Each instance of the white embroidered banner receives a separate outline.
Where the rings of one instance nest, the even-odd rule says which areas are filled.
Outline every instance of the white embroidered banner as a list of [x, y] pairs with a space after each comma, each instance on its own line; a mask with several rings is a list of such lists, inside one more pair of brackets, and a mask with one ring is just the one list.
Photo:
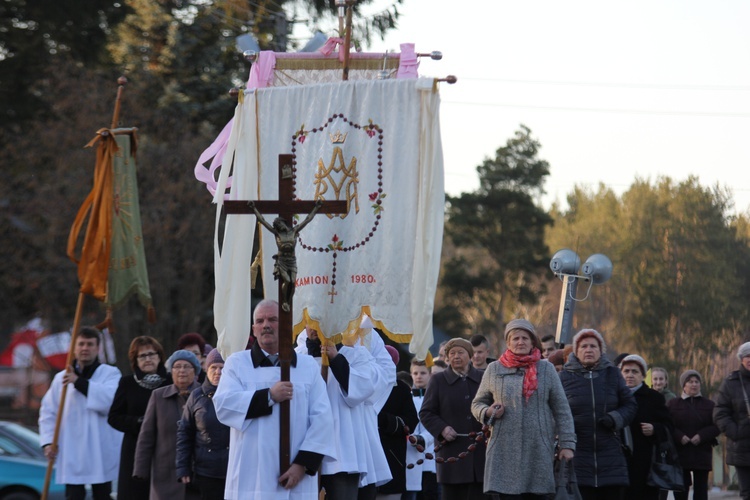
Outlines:
[[[439, 96], [431, 79], [362, 81], [263, 89], [245, 95], [235, 114], [235, 124], [219, 181], [218, 192], [222, 194], [229, 163], [234, 156], [230, 199], [274, 200], [278, 198], [278, 154], [294, 154], [294, 178], [295, 198], [303, 200], [346, 200], [349, 213], [340, 216], [319, 214], [301, 231], [296, 250], [298, 268], [293, 313], [295, 333], [310, 322], [329, 339], [358, 325], [364, 312], [394, 340], [411, 342], [409, 349], [422, 359], [432, 343], [432, 314], [439, 267], [444, 211], [443, 165], [438, 118]], [[245, 347], [250, 328], [249, 259], [255, 216], [231, 215], [227, 217], [221, 256], [217, 253], [215, 315], [220, 348], [225, 355]], [[277, 298], [277, 283], [273, 278], [273, 255], [278, 253], [273, 235], [262, 228], [263, 276], [266, 297]], [[267, 213], [264, 217], [270, 224], [277, 215]]]

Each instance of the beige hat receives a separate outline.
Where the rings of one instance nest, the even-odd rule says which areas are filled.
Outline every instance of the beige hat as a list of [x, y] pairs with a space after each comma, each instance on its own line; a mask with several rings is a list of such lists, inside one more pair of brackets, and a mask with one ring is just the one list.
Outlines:
[[445, 348], [445, 353], [447, 357], [451, 349], [456, 347], [460, 347], [464, 349], [468, 352], [470, 358], [473, 356], [473, 348], [471, 344], [468, 340], [461, 338], [453, 338], [446, 343]]
[[506, 324], [505, 331], [505, 337], [506, 345], [508, 344], [509, 334], [514, 330], [523, 330], [529, 333], [533, 344], [536, 348], [541, 350], [541, 343], [539, 339], [536, 334], [535, 329], [531, 322], [525, 319], [513, 319]]

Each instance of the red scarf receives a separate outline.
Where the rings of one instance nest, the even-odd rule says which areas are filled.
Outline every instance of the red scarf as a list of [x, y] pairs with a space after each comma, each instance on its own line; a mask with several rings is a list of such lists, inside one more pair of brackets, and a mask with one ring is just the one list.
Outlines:
[[538, 389], [537, 369], [536, 364], [541, 358], [541, 351], [537, 348], [532, 348], [531, 354], [527, 355], [517, 355], [508, 349], [499, 359], [503, 366], [510, 368], [526, 368], [523, 383], [523, 394], [528, 402], [529, 397]]

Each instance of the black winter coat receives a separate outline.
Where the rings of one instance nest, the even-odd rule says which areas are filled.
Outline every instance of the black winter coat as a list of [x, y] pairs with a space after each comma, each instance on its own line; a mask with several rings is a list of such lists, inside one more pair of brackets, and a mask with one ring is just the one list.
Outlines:
[[[108, 423], [112, 427], [124, 433], [120, 453], [120, 461], [117, 486], [117, 498], [137, 500], [148, 500], [150, 486], [148, 481], [132, 479], [136, 446], [141, 425], [152, 390], [140, 386], [133, 375], [126, 375], [121, 378], [108, 415]], [[172, 383], [171, 379], [161, 364], [158, 371], [166, 378], [158, 387], [163, 387]]]
[[[637, 406], [634, 398], [617, 368], [607, 359], [602, 357], [597, 365], [590, 369], [585, 368], [573, 353], [559, 375], [573, 415], [577, 440], [574, 463], [578, 484], [586, 487], [625, 486], [629, 484], [626, 458], [622, 451], [619, 433], [624, 426], [628, 425], [635, 415]], [[611, 416], [615, 423], [615, 429], [607, 429], [599, 421], [606, 415]]]
[[449, 368], [432, 376], [429, 381], [419, 414], [421, 423], [442, 447], [435, 454], [444, 459], [457, 456], [466, 450], [474, 442], [477, 447], [464, 458], [454, 463], [436, 463], [438, 483], [453, 484], [483, 483], [484, 477], [486, 446], [484, 442], [476, 443], [471, 437], [459, 436], [455, 441], [443, 443], [442, 430], [449, 425], [459, 434], [480, 433], [483, 426], [471, 414], [471, 405], [479, 387], [484, 372], [471, 367], [466, 377], [462, 377]]
[[406, 492], [406, 452], [407, 442], [405, 426], [411, 431], [416, 428], [418, 421], [417, 412], [411, 394], [411, 390], [407, 384], [399, 380], [393, 388], [389, 397], [378, 415], [378, 429], [381, 443], [385, 453], [392, 476], [392, 480], [382, 485], [377, 488], [378, 493], [385, 494], [402, 493]]
[[[654, 446], [658, 443], [671, 438], [673, 427], [670, 415], [667, 409], [664, 396], [660, 393], [650, 388], [645, 383], [633, 393], [637, 404], [637, 410], [635, 416], [629, 425], [633, 439], [633, 452], [628, 462], [630, 485], [626, 492], [626, 498], [630, 498], [642, 500], [657, 500], [659, 496], [659, 488], [646, 485], [651, 464]], [[654, 425], [653, 435], [649, 436], [644, 435], [641, 426], [642, 422]]]
[[[673, 435], [683, 469], [690, 470], [712, 470], [712, 447], [716, 442], [716, 438], [720, 432], [718, 427], [714, 424], [712, 415], [715, 403], [709, 399], [699, 396], [684, 399], [680, 397], [674, 398], [667, 402], [667, 407], [670, 412], [674, 425]], [[690, 443], [685, 445], [681, 444], [684, 435], [690, 438], [695, 435], [700, 435], [700, 442], [697, 446]]]
[[726, 434], [727, 439], [726, 460], [727, 465], [742, 466], [746, 467], [750, 466], [750, 420], [745, 397], [750, 398], [750, 373], [742, 367], [740, 369], [731, 373], [724, 381], [720, 387], [716, 404], [713, 414], [714, 421], [722, 432]]
[[230, 438], [230, 428], [219, 421], [216, 415], [212, 398], [216, 388], [207, 379], [201, 386], [192, 391], [184, 407], [182, 417], [178, 423], [176, 449], [176, 472], [178, 478], [195, 474], [213, 478], [226, 478], [228, 462]]

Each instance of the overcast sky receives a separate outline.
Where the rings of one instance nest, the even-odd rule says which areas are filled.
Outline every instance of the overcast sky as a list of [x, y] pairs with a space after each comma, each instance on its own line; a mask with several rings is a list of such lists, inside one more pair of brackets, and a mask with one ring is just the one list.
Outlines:
[[732, 188], [738, 212], [750, 211], [750, 2], [744, 0], [682, 1], [634, 0], [623, 2], [539, 0], [533, 1], [477, 0], [450, 2], [442, 0], [404, 0], [399, 29], [369, 49], [373, 51], [397, 50], [401, 42], [414, 42], [418, 52], [443, 51], [443, 61], [422, 60], [420, 74], [427, 76], [457, 75], [457, 85], [441, 84], [441, 121], [447, 192], [454, 195], [477, 188], [476, 166], [505, 144], [522, 123], [529, 127], [542, 146], [540, 157], [551, 163], [544, 204], [557, 200], [563, 203], [576, 184], [596, 188], [601, 181], [621, 195], [637, 177], [653, 181], [663, 174], [678, 182], [694, 174], [705, 187], [717, 183]]

